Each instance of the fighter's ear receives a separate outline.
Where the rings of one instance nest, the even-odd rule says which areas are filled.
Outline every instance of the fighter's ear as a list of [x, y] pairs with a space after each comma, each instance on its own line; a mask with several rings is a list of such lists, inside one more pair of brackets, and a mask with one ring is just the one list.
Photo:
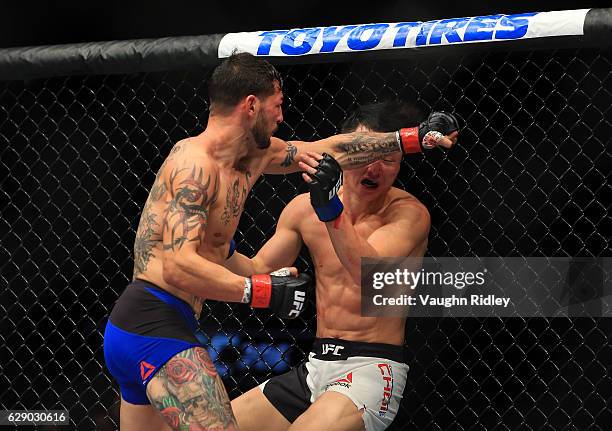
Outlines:
[[244, 100], [244, 105], [246, 112], [250, 115], [254, 115], [255, 113], [256, 107], [259, 102], [258, 98], [254, 95], [248, 95]]

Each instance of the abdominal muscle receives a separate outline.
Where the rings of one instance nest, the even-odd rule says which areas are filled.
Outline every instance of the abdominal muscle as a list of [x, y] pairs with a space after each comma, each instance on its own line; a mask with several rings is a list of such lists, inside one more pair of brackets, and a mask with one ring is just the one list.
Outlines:
[[317, 338], [336, 338], [353, 341], [399, 345], [404, 345], [404, 338], [405, 318], [385, 317], [361, 317], [361, 299], [360, 286], [354, 284], [346, 271], [341, 268], [343, 274], [331, 277], [317, 276], [316, 300], [317, 304]]

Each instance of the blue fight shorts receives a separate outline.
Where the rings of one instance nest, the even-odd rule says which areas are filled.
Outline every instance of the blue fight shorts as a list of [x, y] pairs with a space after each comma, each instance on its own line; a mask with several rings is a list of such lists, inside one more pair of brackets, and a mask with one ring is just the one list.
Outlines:
[[187, 303], [153, 284], [136, 279], [124, 291], [115, 304], [106, 326], [104, 337], [104, 354], [107, 368], [119, 384], [122, 398], [129, 403], [141, 405], [151, 404], [146, 395], [146, 386], [158, 370], [173, 357], [182, 351], [195, 347], [205, 347], [206, 339], [200, 330], [192, 309]]

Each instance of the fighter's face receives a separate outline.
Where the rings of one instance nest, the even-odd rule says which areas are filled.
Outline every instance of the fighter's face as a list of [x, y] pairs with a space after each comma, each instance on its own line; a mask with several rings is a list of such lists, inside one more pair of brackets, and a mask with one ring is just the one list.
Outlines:
[[[396, 152], [388, 155], [383, 158], [362, 168], [349, 170], [344, 170], [344, 184], [345, 188], [354, 192], [367, 199], [376, 197], [386, 193], [392, 186], [399, 172], [402, 157], [400, 152]], [[371, 131], [361, 126], [354, 131], [361, 132], [366, 132]]]
[[270, 138], [275, 133], [283, 119], [282, 109], [283, 95], [279, 85], [275, 83], [275, 92], [270, 96], [260, 99], [259, 108], [256, 114], [255, 122], [252, 131], [257, 148], [262, 149], [267, 149], [270, 145]]

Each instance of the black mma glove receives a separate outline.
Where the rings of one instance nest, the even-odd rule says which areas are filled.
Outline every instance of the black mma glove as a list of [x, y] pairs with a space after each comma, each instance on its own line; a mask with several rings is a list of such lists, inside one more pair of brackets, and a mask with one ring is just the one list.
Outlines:
[[248, 296], [247, 291], [250, 291], [250, 298], [246, 298], [243, 302], [248, 302], [252, 308], [268, 308], [280, 317], [286, 319], [292, 319], [298, 317], [304, 308], [308, 290], [313, 286], [312, 278], [307, 274], [300, 274], [296, 277], [289, 275], [285, 276], [281, 276], [266, 274], [258, 274], [245, 279], [245, 296]]
[[342, 170], [340, 166], [334, 158], [323, 152], [323, 159], [320, 160], [315, 173], [309, 176], [312, 180], [309, 184], [311, 205], [312, 205], [319, 219], [324, 222], [331, 221], [339, 217], [343, 210], [343, 205], [337, 194], [339, 189], [342, 184]]
[[418, 127], [400, 129], [396, 134], [398, 142], [403, 154], [420, 152], [424, 149], [431, 149], [437, 146], [438, 140], [443, 136], [448, 136], [454, 131], [459, 130], [459, 125], [457, 119], [452, 114], [442, 111], [437, 111], [431, 113], [426, 120], [421, 123]]

